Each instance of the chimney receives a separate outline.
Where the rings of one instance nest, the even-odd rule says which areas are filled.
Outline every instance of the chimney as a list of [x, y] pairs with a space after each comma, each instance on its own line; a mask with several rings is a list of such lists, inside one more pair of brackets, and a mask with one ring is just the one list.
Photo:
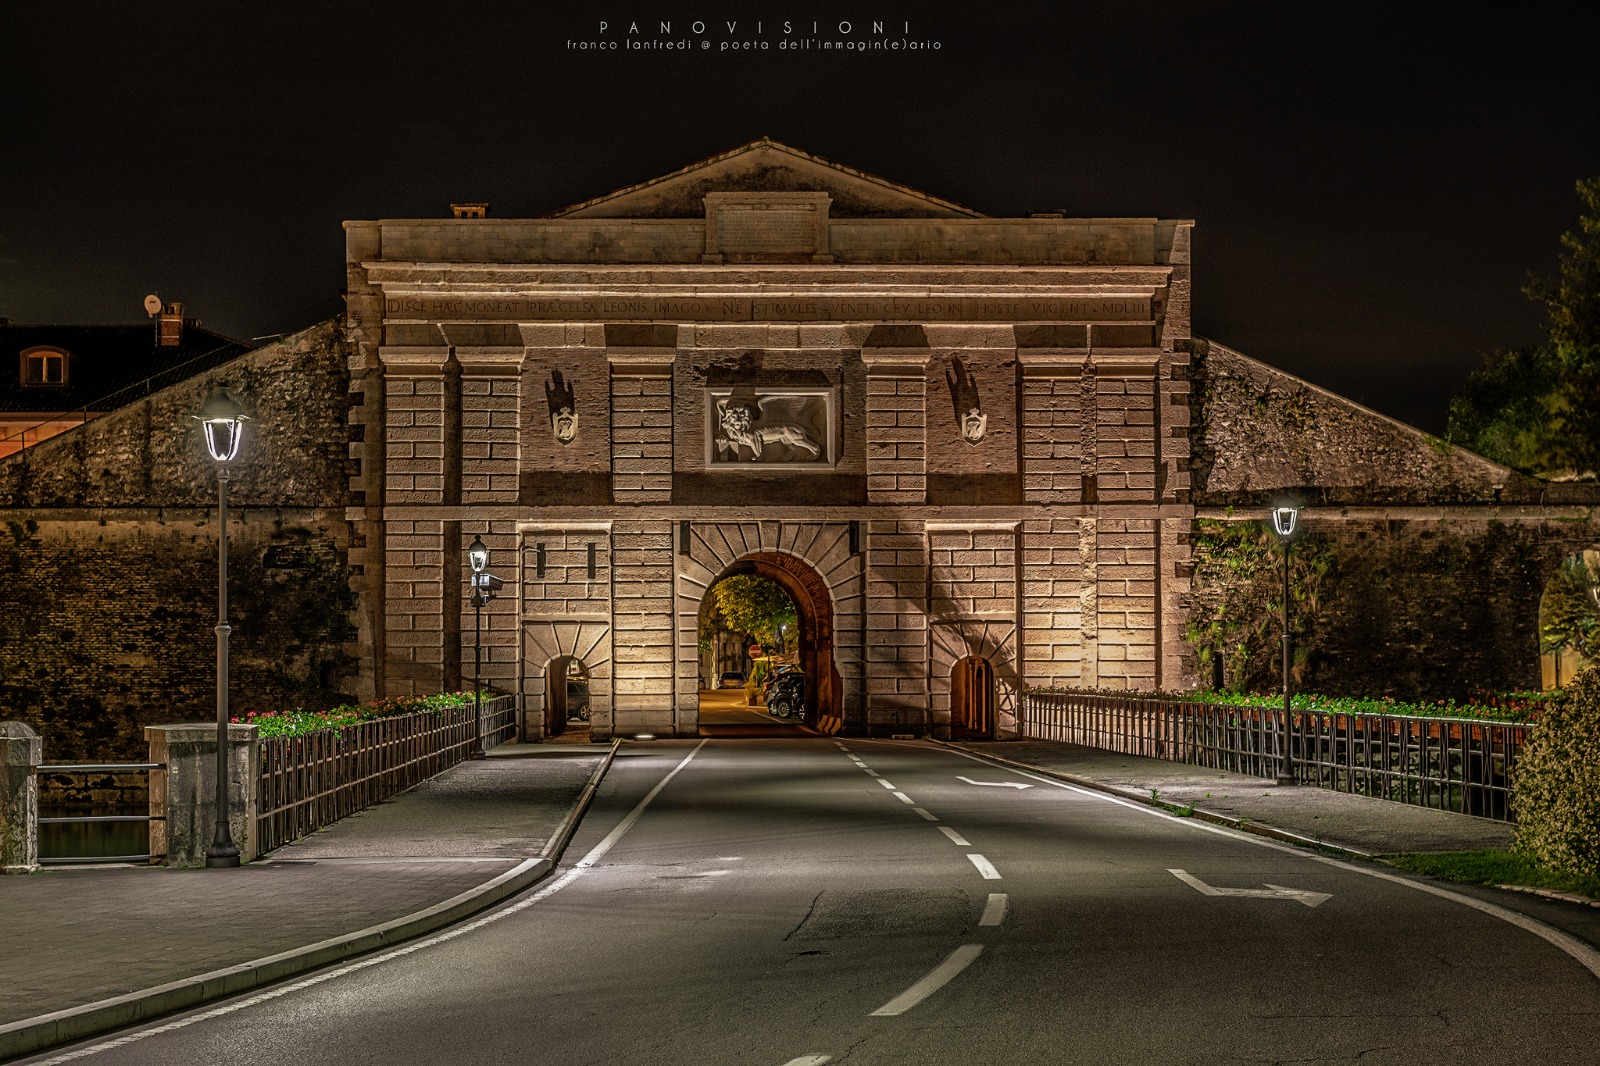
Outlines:
[[451, 208], [454, 218], [461, 219], [486, 219], [489, 207], [489, 203], [451, 203]]
[[185, 321], [183, 317], [183, 303], [174, 301], [164, 304], [157, 318], [157, 337], [159, 347], [166, 348], [177, 347], [181, 345]]

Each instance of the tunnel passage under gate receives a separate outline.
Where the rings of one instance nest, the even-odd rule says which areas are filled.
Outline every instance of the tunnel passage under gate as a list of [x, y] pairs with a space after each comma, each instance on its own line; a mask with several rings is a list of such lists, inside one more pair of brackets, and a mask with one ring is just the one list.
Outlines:
[[735, 575], [749, 575], [767, 579], [779, 586], [793, 603], [801, 631], [794, 656], [805, 677], [805, 724], [815, 727], [822, 718], [840, 719], [843, 707], [843, 682], [835, 661], [834, 638], [834, 603], [827, 584], [817, 571], [799, 557], [781, 552], [755, 552], [742, 557], [717, 574], [716, 582]]

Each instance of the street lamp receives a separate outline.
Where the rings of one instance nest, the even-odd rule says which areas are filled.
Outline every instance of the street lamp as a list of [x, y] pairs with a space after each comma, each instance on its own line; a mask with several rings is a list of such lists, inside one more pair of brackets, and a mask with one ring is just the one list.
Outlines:
[[1276, 781], [1279, 786], [1296, 784], [1292, 766], [1289, 739], [1291, 715], [1291, 693], [1290, 689], [1291, 647], [1289, 606], [1290, 586], [1289, 578], [1290, 540], [1296, 527], [1297, 509], [1293, 506], [1286, 505], [1273, 508], [1272, 520], [1275, 531], [1282, 540], [1284, 565], [1282, 621], [1282, 665], [1283, 707], [1277, 735], [1278, 743]]
[[493, 597], [493, 593], [504, 585], [501, 579], [487, 572], [489, 549], [482, 541], [480, 536], [476, 536], [467, 551], [471, 575], [472, 592], [470, 602], [475, 610], [474, 699], [474, 734], [472, 758], [484, 758], [481, 740], [481, 610]]
[[216, 765], [216, 821], [213, 841], [206, 852], [206, 866], [211, 868], [240, 866], [240, 852], [232, 838], [229, 820], [228, 757], [229, 691], [229, 637], [231, 630], [227, 617], [227, 510], [228, 464], [236, 458], [242, 442], [245, 421], [250, 417], [222, 389], [208, 399], [195, 417], [202, 423], [208, 452], [217, 466], [219, 513], [218, 621], [215, 629], [217, 644], [217, 742]]

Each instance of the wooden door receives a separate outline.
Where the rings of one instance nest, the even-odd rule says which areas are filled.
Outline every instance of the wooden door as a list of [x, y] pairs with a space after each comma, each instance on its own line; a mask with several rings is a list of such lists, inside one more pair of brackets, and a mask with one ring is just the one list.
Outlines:
[[978, 656], [966, 656], [953, 666], [951, 681], [951, 736], [988, 738], [993, 736], [995, 696], [993, 670], [988, 661]]

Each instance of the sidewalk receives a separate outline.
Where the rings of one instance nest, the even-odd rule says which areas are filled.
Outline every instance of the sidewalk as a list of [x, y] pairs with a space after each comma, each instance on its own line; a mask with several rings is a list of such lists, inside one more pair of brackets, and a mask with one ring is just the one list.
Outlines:
[[[0, 1060], [38, 1042], [15, 1024], [231, 968], [245, 968], [226, 982], [243, 987], [275, 976], [251, 973], [247, 964], [396, 921], [402, 925], [370, 939], [388, 944], [442, 922], [417, 914], [471, 891], [537, 858], [570, 819], [589, 779], [607, 758], [609, 747], [504, 744], [482, 761], [464, 763], [402, 794], [235, 870], [174, 870], [158, 867], [51, 868], [32, 876], [0, 878]], [[69, 1017], [52, 1043], [97, 1031], [85, 1021]], [[316, 966], [353, 952], [331, 946], [320, 952]], [[518, 876], [531, 881], [549, 868], [549, 862]]]
[[1153, 799], [1179, 807], [1193, 807], [1196, 816], [1227, 824], [1245, 823], [1249, 829], [1305, 843], [1320, 844], [1360, 855], [1504, 849], [1510, 846], [1514, 830], [1508, 823], [1306, 786], [1280, 788], [1270, 781], [1235, 773], [1143, 757], [1122, 755], [1066, 743], [1025, 740], [1006, 742], [963, 742], [951, 745], [997, 759], [1040, 769], [1063, 779], [1122, 794], [1147, 803]]

